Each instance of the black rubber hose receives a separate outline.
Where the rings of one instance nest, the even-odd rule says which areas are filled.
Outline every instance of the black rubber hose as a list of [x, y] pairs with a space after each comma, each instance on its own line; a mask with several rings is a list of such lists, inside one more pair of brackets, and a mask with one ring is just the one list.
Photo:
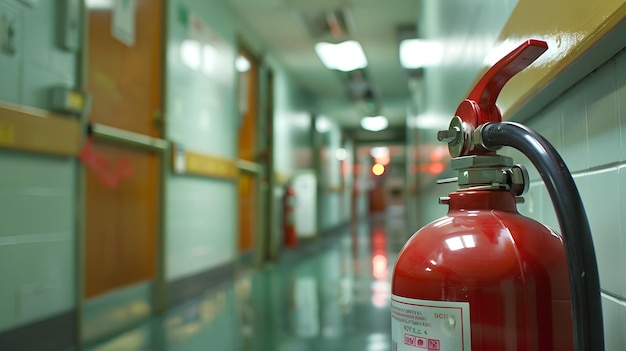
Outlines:
[[554, 147], [542, 136], [521, 124], [506, 122], [485, 124], [482, 128], [482, 143], [486, 148], [494, 150], [502, 146], [511, 146], [526, 155], [538, 170], [546, 186], [555, 209], [565, 245], [570, 279], [575, 350], [580, 351], [604, 351], [604, 339], [601, 294], [596, 257], [590, 228], [581, 198], [570, 172]]

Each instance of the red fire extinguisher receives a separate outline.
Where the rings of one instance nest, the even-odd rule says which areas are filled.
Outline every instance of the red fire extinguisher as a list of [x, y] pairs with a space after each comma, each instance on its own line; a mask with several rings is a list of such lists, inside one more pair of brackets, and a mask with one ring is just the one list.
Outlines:
[[295, 191], [291, 185], [289, 185], [285, 188], [285, 192], [283, 198], [283, 218], [284, 244], [288, 247], [297, 247], [298, 242], [295, 219], [296, 201], [296, 195]]
[[[604, 350], [600, 292], [597, 265], [588, 222], [577, 189], [563, 161], [551, 145], [538, 134], [518, 124], [501, 121], [501, 116], [495, 102], [504, 84], [514, 75], [529, 65], [547, 49], [547, 43], [529, 39], [488, 70], [467, 98], [459, 106], [448, 130], [438, 132], [438, 140], [447, 141], [452, 159], [451, 166], [458, 171], [458, 190], [439, 201], [450, 206], [448, 214], [417, 231], [409, 240], [399, 254], [392, 278], [392, 330], [393, 350], [487, 350]], [[527, 171], [507, 157], [497, 155], [496, 150], [501, 146], [511, 146], [523, 152], [539, 170], [553, 201], [563, 236], [543, 225], [517, 213], [516, 202], [528, 187]]]

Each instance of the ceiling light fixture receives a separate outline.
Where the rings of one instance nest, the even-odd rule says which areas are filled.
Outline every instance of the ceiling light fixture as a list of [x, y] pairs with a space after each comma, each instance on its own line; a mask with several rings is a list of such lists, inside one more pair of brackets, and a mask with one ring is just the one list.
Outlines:
[[442, 44], [437, 42], [419, 39], [407, 39], [402, 41], [401, 41], [399, 50], [401, 63], [404, 68], [409, 69], [415, 69], [423, 67], [436, 65], [441, 62], [443, 55], [443, 48]]
[[384, 146], [379, 146], [381, 147], [375, 147], [371, 148], [370, 153], [370, 154], [373, 158], [377, 158], [388, 157], [390, 153], [390, 151], [388, 147]]
[[323, 116], [321, 116], [315, 119], [315, 128], [317, 132], [321, 133], [325, 133], [331, 130], [332, 126], [330, 120]]
[[348, 155], [348, 153], [346, 149], [344, 148], [339, 148], [335, 151], [335, 155], [336, 157], [339, 161], [343, 161], [347, 159]]
[[374, 117], [363, 117], [360, 122], [361, 127], [366, 130], [375, 132], [383, 130], [387, 128], [389, 123], [387, 118], [383, 116], [376, 116]]
[[238, 55], [235, 61], [235, 66], [238, 72], [243, 73], [244, 73], [250, 70], [251, 66], [251, 64], [249, 60], [244, 56], [242, 55]]
[[351, 40], [336, 44], [322, 42], [315, 44], [315, 51], [325, 66], [330, 69], [335, 69], [346, 72], [353, 71], [357, 69], [361, 69], [367, 67], [367, 60], [360, 44], [357, 41]]
[[113, 5], [114, 0], [86, 0], [85, 3], [86, 8], [90, 10], [97, 10], [112, 9], [114, 4]]
[[382, 147], [375, 147], [370, 150], [370, 153], [376, 163], [382, 164], [383, 166], [387, 166], [390, 162], [391, 161], [389, 148], [384, 146]]

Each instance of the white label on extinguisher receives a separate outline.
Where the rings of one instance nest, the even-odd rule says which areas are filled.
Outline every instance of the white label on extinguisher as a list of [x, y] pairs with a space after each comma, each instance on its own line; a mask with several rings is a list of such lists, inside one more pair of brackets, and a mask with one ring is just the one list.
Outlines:
[[471, 351], [470, 319], [469, 314], [470, 307], [468, 302], [433, 301], [413, 299], [392, 295], [391, 303], [392, 323], [392, 351]]

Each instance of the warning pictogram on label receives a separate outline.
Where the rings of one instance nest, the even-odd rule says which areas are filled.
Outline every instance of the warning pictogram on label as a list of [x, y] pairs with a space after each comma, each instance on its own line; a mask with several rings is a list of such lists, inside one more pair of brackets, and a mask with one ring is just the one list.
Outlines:
[[394, 347], [399, 351], [438, 351], [442, 350], [457, 351], [471, 351], [469, 308], [469, 302], [430, 301], [426, 300], [410, 299], [393, 295], [391, 304], [392, 320], [392, 339]]
[[438, 340], [432, 339], [428, 339], [428, 351], [439, 351], [440, 349], [440, 341]]
[[427, 348], [427, 339], [413, 335], [408, 334], [404, 334], [404, 344], [406, 345], [413, 346], [418, 348], [425, 349]]

